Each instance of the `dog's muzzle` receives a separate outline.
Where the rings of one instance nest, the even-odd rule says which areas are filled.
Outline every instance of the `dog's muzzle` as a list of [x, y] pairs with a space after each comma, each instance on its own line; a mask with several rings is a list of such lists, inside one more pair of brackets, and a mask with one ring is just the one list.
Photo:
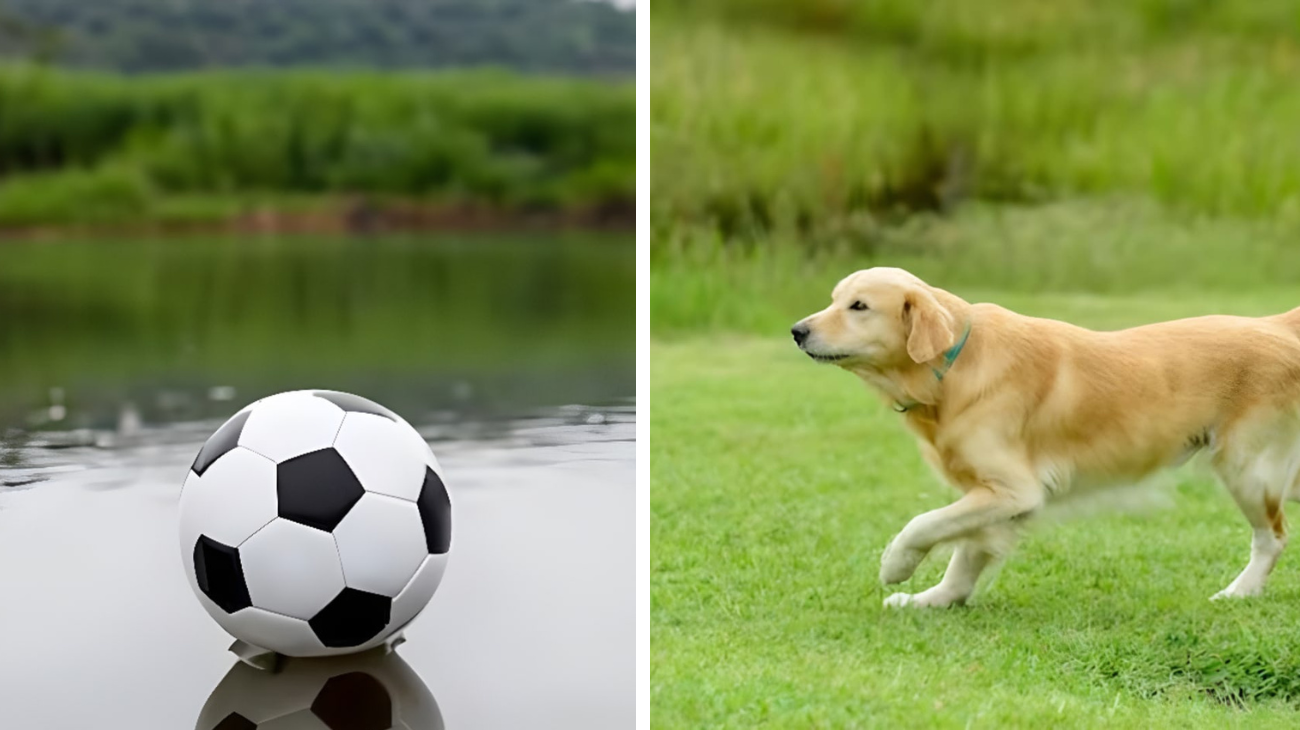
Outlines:
[[803, 347], [810, 333], [810, 329], [807, 324], [800, 322], [794, 325], [791, 329], [791, 333], [797, 346]]
[[839, 354], [821, 354], [810, 351], [805, 347], [810, 334], [810, 329], [808, 325], [803, 322], [798, 322], [791, 329], [792, 336], [797, 346], [813, 359], [820, 362], [833, 362], [847, 358], [847, 355]]

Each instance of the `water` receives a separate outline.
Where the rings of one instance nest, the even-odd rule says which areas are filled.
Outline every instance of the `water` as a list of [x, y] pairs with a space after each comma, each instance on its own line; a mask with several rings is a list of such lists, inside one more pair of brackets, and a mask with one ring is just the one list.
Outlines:
[[355, 683], [329, 681], [290, 666], [280, 676], [234, 669], [230, 641], [188, 591], [176, 542], [176, 500], [187, 468], [206, 436], [241, 404], [275, 391], [316, 386], [356, 392], [391, 406], [420, 429], [441, 459], [454, 502], [454, 544], [445, 580], [393, 659], [345, 659], [327, 674], [380, 677], [396, 706], [434, 699], [435, 715], [415, 713], [421, 725], [436, 715], [448, 728], [599, 728], [631, 726], [634, 718], [634, 510], [632, 249], [630, 240], [429, 240], [402, 238], [353, 241], [172, 241], [0, 246], [0, 728], [193, 728], [207, 704], [209, 713], [264, 696], [298, 702], [284, 687], [308, 684], [306, 705], [364, 707]]

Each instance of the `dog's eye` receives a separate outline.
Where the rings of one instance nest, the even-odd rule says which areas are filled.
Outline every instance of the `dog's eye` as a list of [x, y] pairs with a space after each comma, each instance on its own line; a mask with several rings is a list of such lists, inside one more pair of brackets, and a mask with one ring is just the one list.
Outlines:
[[860, 301], [854, 301], [849, 307], [850, 310], [857, 311], [864, 311], [868, 309], [868, 306], [864, 303]]

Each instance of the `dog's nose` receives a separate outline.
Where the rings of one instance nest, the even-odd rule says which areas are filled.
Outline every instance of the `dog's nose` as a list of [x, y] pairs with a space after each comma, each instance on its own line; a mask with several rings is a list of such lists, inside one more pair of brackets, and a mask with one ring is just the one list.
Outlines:
[[802, 322], [798, 322], [791, 329], [791, 333], [795, 342], [798, 346], [802, 347], [808, 336], [810, 331], [808, 325]]

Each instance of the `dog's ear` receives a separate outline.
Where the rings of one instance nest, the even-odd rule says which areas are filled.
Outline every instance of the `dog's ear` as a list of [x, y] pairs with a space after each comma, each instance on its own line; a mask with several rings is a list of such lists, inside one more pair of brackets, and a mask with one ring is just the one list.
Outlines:
[[957, 335], [953, 316], [937, 299], [929, 290], [917, 288], [910, 291], [905, 295], [903, 307], [903, 322], [907, 332], [907, 353], [915, 363], [929, 362], [956, 344]]

